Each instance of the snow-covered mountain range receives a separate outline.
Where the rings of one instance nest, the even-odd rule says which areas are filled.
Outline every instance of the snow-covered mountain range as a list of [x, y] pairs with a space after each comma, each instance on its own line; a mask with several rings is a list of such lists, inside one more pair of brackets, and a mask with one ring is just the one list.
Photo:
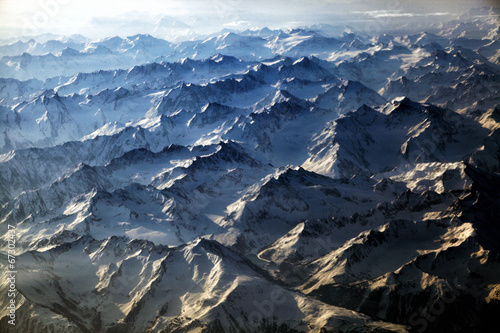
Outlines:
[[[16, 330], [31, 332], [483, 332], [496, 322], [494, 315], [500, 308], [500, 105], [499, 18], [494, 12], [483, 9], [426, 33], [369, 35], [348, 31], [332, 36], [319, 29], [259, 30], [224, 32], [199, 40], [172, 42], [146, 35], [89, 40], [81, 36], [47, 41], [25, 40], [0, 46], [0, 266], [7, 271], [8, 225], [16, 227], [17, 281]], [[6, 296], [0, 309], [0, 332], [10, 330]], [[1, 280], [0, 292], [7, 294], [10, 282]]]

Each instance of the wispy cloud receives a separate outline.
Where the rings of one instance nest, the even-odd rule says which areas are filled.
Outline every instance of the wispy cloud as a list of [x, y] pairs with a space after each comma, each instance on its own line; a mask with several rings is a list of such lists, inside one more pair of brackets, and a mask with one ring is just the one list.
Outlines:
[[[173, 17], [193, 27], [209, 30], [226, 27], [259, 26], [277, 27], [300, 21], [309, 24], [324, 23], [342, 25], [349, 24], [349, 20], [389, 20], [401, 18], [440, 17], [463, 12], [469, 8], [483, 5], [491, 0], [430, 0], [389, 2], [385, 0], [356, 0], [349, 2], [342, 0], [272, 0], [216, 0], [212, 1], [196, 0], [105, 0], [70, 1], [66, 0], [0, 0], [0, 32], [3, 36], [52, 32], [57, 33], [89, 33], [93, 31], [100, 31], [108, 35], [119, 33], [122, 26], [133, 20], [153, 22], [163, 16]], [[106, 17], [115, 22], [102, 28], [94, 24], [99, 21], [106, 21]], [[130, 18], [129, 12], [140, 12], [137, 19]], [[149, 24], [145, 24], [141, 30], [147, 30]]]
[[423, 13], [419, 13], [403, 12], [399, 10], [373, 10], [371, 11], [353, 11], [352, 14], [359, 15], [363, 15], [368, 16], [372, 18], [393, 18], [416, 17], [437, 16], [447, 16], [452, 14], [447, 12]]

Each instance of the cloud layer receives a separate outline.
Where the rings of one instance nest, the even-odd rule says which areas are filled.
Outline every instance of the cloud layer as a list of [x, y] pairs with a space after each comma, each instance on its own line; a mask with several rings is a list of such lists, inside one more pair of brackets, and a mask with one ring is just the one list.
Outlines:
[[89, 0], [85, 1], [53, 0], [0, 0], [0, 34], [4, 36], [25, 35], [50, 32], [59, 33], [90, 33], [94, 30], [103, 30], [95, 25], [98, 20], [110, 22], [116, 20], [105, 29], [117, 28], [133, 20], [138, 24], [142, 21], [154, 21], [163, 16], [173, 17], [187, 23], [194, 28], [203, 27], [208, 30], [227, 27], [237, 27], [267, 26], [274, 27], [298, 24], [331, 23], [342, 24], [353, 20], [415, 17], [430, 15], [438, 17], [449, 13], [454, 14], [461, 13], [471, 8], [486, 5], [499, 5], [493, 0], [422, 0], [417, 2], [406, 0], [364, 0], [349, 2], [335, 0], [283, 1], [285, 0], [271, 1], [221, 0], [207, 1], [195, 0], [191, 1], [175, 0], [162, 1], [158, 0], [119, 0]]

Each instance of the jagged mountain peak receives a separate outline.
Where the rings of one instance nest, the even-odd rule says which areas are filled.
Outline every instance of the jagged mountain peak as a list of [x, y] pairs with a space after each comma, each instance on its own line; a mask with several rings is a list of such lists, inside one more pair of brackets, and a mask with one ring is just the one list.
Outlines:
[[[496, 106], [498, 45], [495, 39], [498, 26], [493, 17], [475, 17], [408, 31], [406, 25], [380, 36], [364, 36], [355, 26], [340, 36], [341, 26], [321, 25], [293, 30], [226, 30], [204, 36], [193, 34], [182, 42], [177, 35], [192, 28], [160, 15], [147, 25], [155, 35], [134, 35], [133, 27], [145, 26], [131, 13], [123, 36], [95, 41], [44, 36], [32, 41], [0, 46], [0, 113], [0, 153], [0, 183], [0, 226], [16, 225], [19, 274], [18, 331], [240, 332], [405, 331], [403, 327], [388, 322], [404, 323], [419, 331], [412, 317], [448, 296], [455, 275], [466, 287], [435, 321], [427, 321], [431, 331], [483, 331], [474, 321], [486, 322], [497, 309], [498, 228], [497, 223], [500, 130]], [[0, 236], [3, 252], [8, 251], [9, 232]], [[388, 321], [379, 324], [353, 310]], [[277, 303], [272, 293], [280, 292], [287, 299]], [[7, 325], [3, 311], [0, 331]]]
[[215, 240], [210, 240], [202, 237], [194, 240], [177, 248], [184, 252], [191, 260], [195, 255], [205, 254], [203, 255], [212, 254], [223, 259], [230, 259], [243, 262], [245, 261], [242, 257], [235, 252], [227, 248]]
[[110, 49], [103, 45], [90, 45], [83, 50], [82, 49], [82, 53], [86, 53], [98, 55], [110, 55], [114, 53], [110, 50]]
[[302, 183], [306, 185], [316, 183], [331, 183], [332, 180], [330, 178], [308, 171], [301, 167], [297, 166], [290, 165], [283, 168], [279, 168], [275, 173], [271, 179], [275, 179], [281, 183], [285, 184], [298, 183], [296, 182]]
[[67, 48], [63, 49], [59, 55], [59, 56], [64, 57], [73, 57], [81, 55], [81, 54], [79, 51], [69, 47], [65, 47]]
[[216, 150], [214, 153], [196, 158], [189, 168], [197, 169], [202, 168], [208, 168], [212, 165], [216, 166], [221, 163], [225, 164], [226, 163], [243, 164], [247, 165], [251, 167], [257, 167], [262, 165], [261, 162], [254, 159], [245, 152], [241, 145], [234, 141], [230, 140], [223, 140], [218, 143]]
[[235, 57], [234, 56], [230, 56], [219, 53], [218, 53], [214, 55], [209, 59], [212, 61], [219, 64], [232, 64], [242, 62], [242, 60]]
[[[43, 306], [50, 311], [58, 312], [72, 317], [71, 322], [82, 330], [101, 330], [118, 327], [113, 322], [120, 319], [123, 329], [143, 330], [156, 321], [155, 330], [159, 331], [164, 328], [170, 331], [195, 328], [249, 331], [250, 322], [243, 320], [253, 311], [251, 301], [264, 304], [272, 289], [272, 284], [260, 275], [249, 262], [214, 242], [200, 239], [179, 249], [166, 249], [156, 248], [149, 244], [126, 244], [126, 239], [110, 238], [97, 242], [90, 239], [75, 242], [61, 251], [60, 247], [38, 255], [30, 253], [24, 256], [26, 265], [20, 274], [19, 288], [34, 307]], [[344, 326], [356, 327], [361, 325], [382, 326], [366, 317], [340, 308], [326, 306], [295, 293], [278, 287], [279, 294], [295, 306], [287, 306], [283, 315], [280, 309], [278, 326], [289, 330], [303, 326], [299, 319], [330, 330], [340, 320]], [[57, 295], [47, 292], [37, 295], [36, 290], [39, 283], [53, 281], [51, 275], [38, 275], [35, 280], [27, 279], [30, 269], [29, 265], [45, 259], [49, 256], [60, 261], [73, 257], [79, 259], [79, 265], [85, 265], [86, 269], [79, 275], [84, 278], [72, 292], [76, 296], [70, 296], [68, 286], [62, 284]], [[84, 301], [84, 306], [59, 309], [54, 305], [59, 301], [74, 302], [76, 298], [84, 300], [92, 293], [107, 295], [101, 304]], [[78, 278], [72, 273], [63, 273], [53, 260], [47, 260], [45, 269], [50, 269], [73, 282]], [[115, 303], [129, 307], [119, 315], [108, 306], [111, 297]], [[203, 288], [210, 288], [212, 295], [204, 292], [183, 298], [188, 290]], [[143, 308], [146, 304], [161, 308], [160, 312], [147, 311]], [[313, 319], [310, 312], [321, 313], [326, 319], [319, 321]], [[230, 306], [222, 307], [218, 304], [228, 298], [235, 299]], [[257, 326], [266, 329], [274, 326], [258, 319]], [[88, 321], [77, 319], [82, 312], [88, 312], [91, 317]], [[94, 321], [96, 315], [90, 315], [92, 311], [105, 314], [102, 320]], [[395, 325], [385, 325], [390, 331], [402, 329]], [[170, 304], [177, 299], [180, 309], [173, 309]], [[219, 318], [216, 323], [212, 322], [212, 317]], [[182, 313], [188, 314], [190, 318], [179, 315]], [[143, 246], [143, 251], [135, 251]], [[76, 266], [69, 261], [71, 268]], [[94, 266], [100, 266], [99, 272]], [[121, 242], [120, 248], [115, 247]]]
[[392, 100], [389, 105], [388, 104], [383, 112], [394, 117], [400, 115], [408, 115], [421, 113], [425, 111], [425, 105], [413, 101], [404, 95], [403, 97], [399, 97]]

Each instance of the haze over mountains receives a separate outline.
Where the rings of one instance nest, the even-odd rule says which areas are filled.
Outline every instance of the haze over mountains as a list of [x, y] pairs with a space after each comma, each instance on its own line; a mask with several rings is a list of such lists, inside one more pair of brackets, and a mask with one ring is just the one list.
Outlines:
[[30, 36], [46, 34], [45, 39], [56, 39], [48, 35], [58, 34], [66, 36], [74, 34], [82, 34], [93, 39], [114, 36], [124, 37], [139, 34], [149, 34], [172, 41], [195, 40], [207, 35], [217, 33], [224, 29], [239, 31], [247, 29], [267, 27], [271, 29], [298, 28], [306, 26], [322, 29], [324, 33], [334, 35], [342, 32], [344, 26], [348, 26], [356, 31], [373, 36], [385, 32], [397, 30], [414, 33], [424, 31], [439, 32], [443, 23], [454, 19], [463, 13], [477, 15], [471, 9], [485, 6], [500, 10], [500, 6], [497, 0], [421, 0], [417, 2], [376, 0], [366, 1], [318, 0], [301, 1], [295, 0], [254, 1], [236, 0], [220, 0], [212, 1], [192, 0], [188, 2], [180, 0], [161, 1], [157, 0], [144, 0], [139, 4], [133, 0], [110, 1], [88, 0], [84, 2], [69, 2], [65, 0], [23, 0], [23, 2], [4, 1], [0, 3], [0, 39], [9, 39], [14, 43], [17, 39], [28, 40]]
[[[347, 28], [337, 33], [325, 24], [306, 28], [227, 31], [186, 41], [171, 41], [145, 34], [91, 40], [81, 36], [23, 39], [0, 46], [0, 229], [2, 253], [1, 267], [6, 269], [7, 225], [16, 225], [18, 260], [17, 331], [33, 332], [482, 332], [495, 323], [494, 315], [500, 308], [500, 198], [497, 190], [500, 183], [500, 47], [500, 21], [494, 9], [481, 7], [428, 31], [371, 34]], [[9, 331], [5, 297], [0, 313], [0, 331]], [[1, 292], [5, 294], [9, 283], [2, 279]], [[178, 22], [172, 29], [187, 28]]]

